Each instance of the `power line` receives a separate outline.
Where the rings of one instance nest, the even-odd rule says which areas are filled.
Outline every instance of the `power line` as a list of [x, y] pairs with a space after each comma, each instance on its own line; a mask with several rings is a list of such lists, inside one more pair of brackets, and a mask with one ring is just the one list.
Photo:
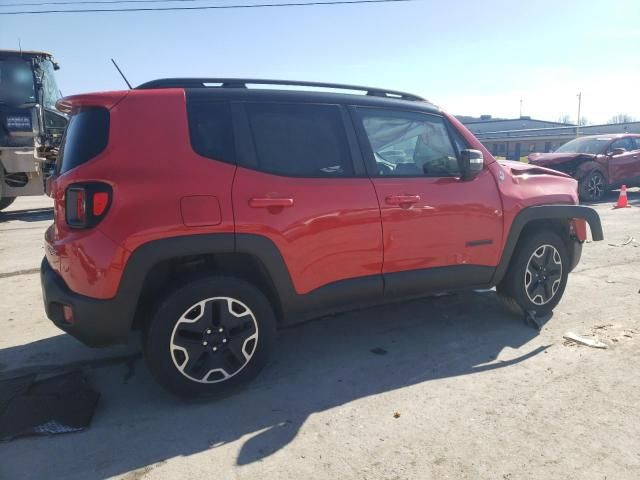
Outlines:
[[265, 8], [292, 7], [334, 5], [363, 4], [392, 3], [420, 1], [421, 0], [336, 0], [323, 2], [317, 1], [301, 3], [294, 2], [284, 3], [271, 3], [240, 5], [226, 5], [204, 6], [182, 7], [147, 7], [125, 8], [101, 9], [79, 9], [57, 10], [22, 11], [4, 12], [0, 12], [0, 15], [30, 15], [60, 13], [101, 13], [124, 12], [176, 11], [202, 10], [223, 9], [242, 9]]
[[35, 3], [13, 3], [0, 5], [0, 8], [13, 7], [41, 6], [50, 5], [73, 5], [96, 4], [111, 4], [134, 3], [163, 3], [186, 2], [196, 2], [202, 0], [82, 0], [80, 1], [59, 1]]

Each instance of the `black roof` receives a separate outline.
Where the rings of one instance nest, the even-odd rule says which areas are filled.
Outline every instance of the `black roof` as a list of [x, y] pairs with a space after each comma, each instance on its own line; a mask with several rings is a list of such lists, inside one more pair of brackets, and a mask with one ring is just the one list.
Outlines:
[[[140, 90], [171, 88], [185, 88], [190, 95], [201, 96], [217, 96], [233, 99], [248, 99], [264, 101], [270, 100], [304, 102], [314, 102], [376, 106], [388, 106], [395, 105], [406, 110], [409, 106], [417, 110], [438, 111], [437, 107], [417, 95], [398, 91], [379, 88], [319, 82], [255, 79], [211, 78], [169, 78], [147, 82], [135, 88]], [[250, 88], [247, 85], [281, 86], [292, 87], [292, 89]], [[329, 92], [308, 90], [310, 88], [317, 88], [333, 90]], [[366, 94], [359, 94], [353, 93], [358, 91]], [[336, 92], [340, 90], [348, 93]]]

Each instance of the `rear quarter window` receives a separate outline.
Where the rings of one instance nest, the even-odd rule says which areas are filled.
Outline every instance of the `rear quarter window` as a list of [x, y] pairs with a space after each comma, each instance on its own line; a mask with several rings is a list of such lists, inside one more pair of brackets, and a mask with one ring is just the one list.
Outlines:
[[107, 109], [103, 108], [89, 108], [81, 111], [72, 116], [65, 132], [61, 148], [59, 173], [64, 173], [86, 162], [100, 154], [107, 146], [109, 134], [109, 113]]
[[228, 163], [235, 163], [233, 129], [229, 103], [215, 102], [188, 101], [188, 116], [190, 140], [192, 149], [201, 156]]

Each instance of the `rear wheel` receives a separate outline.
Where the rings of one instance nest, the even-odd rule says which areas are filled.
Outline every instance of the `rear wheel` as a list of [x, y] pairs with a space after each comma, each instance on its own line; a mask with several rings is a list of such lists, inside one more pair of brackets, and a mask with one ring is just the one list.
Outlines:
[[517, 248], [505, 277], [497, 288], [499, 296], [503, 298], [510, 310], [519, 312], [534, 311], [539, 315], [549, 314], [560, 301], [566, 286], [568, 275], [569, 265], [567, 248], [561, 238], [555, 232], [543, 231], [523, 240]]
[[12, 204], [15, 201], [16, 197], [4, 197], [0, 198], [0, 211], [4, 210], [6, 208]]
[[603, 174], [597, 170], [591, 170], [579, 183], [579, 196], [582, 201], [598, 201], [603, 198], [607, 190], [606, 180]]
[[273, 312], [267, 299], [257, 288], [245, 281], [229, 277], [216, 277], [191, 282], [170, 294], [158, 309], [146, 332], [144, 343], [145, 356], [151, 371], [157, 380], [171, 392], [184, 396], [211, 395], [222, 395], [255, 377], [266, 364], [275, 339], [276, 324]]

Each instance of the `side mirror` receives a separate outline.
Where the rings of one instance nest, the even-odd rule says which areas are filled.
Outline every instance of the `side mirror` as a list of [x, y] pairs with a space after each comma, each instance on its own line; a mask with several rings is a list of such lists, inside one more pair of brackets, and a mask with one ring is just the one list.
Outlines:
[[626, 150], [627, 149], [619, 147], [621, 148], [614, 148], [612, 152], [609, 154], [612, 156], [618, 155], [626, 153]]
[[462, 180], [467, 181], [471, 180], [477, 176], [484, 168], [484, 163], [482, 151], [471, 149], [465, 149], [461, 151], [461, 159], [460, 163], [461, 177]]

